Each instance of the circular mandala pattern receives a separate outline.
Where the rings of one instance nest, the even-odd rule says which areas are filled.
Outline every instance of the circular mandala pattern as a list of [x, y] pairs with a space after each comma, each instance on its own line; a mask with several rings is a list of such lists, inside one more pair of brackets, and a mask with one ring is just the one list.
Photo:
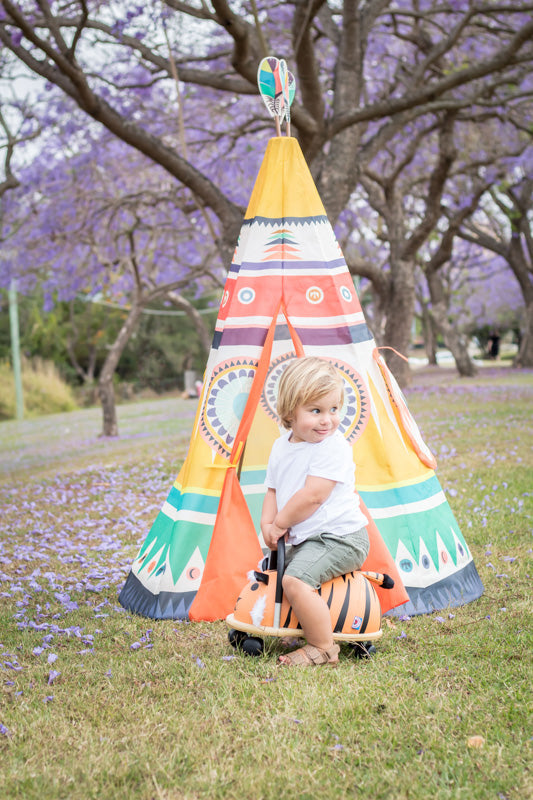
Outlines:
[[266, 378], [261, 397], [261, 405], [267, 414], [269, 416], [277, 422], [279, 422], [276, 409], [277, 405], [277, 395], [279, 380], [289, 362], [296, 357], [295, 352], [290, 352], [281, 356], [272, 362]]
[[351, 302], [352, 298], [352, 294], [347, 286], [342, 286], [340, 290], [341, 295], [345, 301], [350, 302]]
[[306, 293], [306, 300], [312, 304], [317, 304], [321, 303], [324, 297], [323, 290], [319, 287], [313, 286], [309, 287]]
[[[341, 373], [344, 380], [344, 401], [341, 409], [339, 429], [350, 444], [356, 441], [362, 433], [368, 421], [370, 414], [368, 392], [360, 376], [347, 364], [336, 359], [328, 359]], [[294, 353], [286, 353], [273, 362], [267, 375], [261, 398], [261, 404], [266, 413], [277, 422], [279, 421], [276, 411], [277, 399], [277, 392], [280, 378], [289, 361], [296, 357]]]
[[229, 457], [257, 368], [257, 362], [237, 359], [236, 360], [222, 363], [215, 368], [206, 396], [200, 420], [200, 433], [210, 446], [214, 448], [223, 456]]
[[255, 298], [255, 291], [249, 287], [243, 287], [238, 293], [238, 300], [243, 304], [248, 304], [252, 303]]

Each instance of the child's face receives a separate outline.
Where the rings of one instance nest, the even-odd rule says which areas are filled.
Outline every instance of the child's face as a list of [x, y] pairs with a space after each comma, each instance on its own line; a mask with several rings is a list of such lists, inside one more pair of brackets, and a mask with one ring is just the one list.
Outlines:
[[296, 443], [302, 442], [319, 443], [335, 432], [340, 422], [340, 390], [334, 389], [329, 393], [313, 403], [297, 406], [291, 421], [292, 434], [289, 441]]

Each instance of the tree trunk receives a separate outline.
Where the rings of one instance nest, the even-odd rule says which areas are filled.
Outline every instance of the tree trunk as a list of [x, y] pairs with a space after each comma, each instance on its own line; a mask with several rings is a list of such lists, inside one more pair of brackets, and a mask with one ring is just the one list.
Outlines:
[[477, 374], [477, 370], [468, 352], [468, 341], [464, 334], [459, 331], [449, 322], [446, 302], [444, 300], [434, 304], [431, 312], [431, 316], [437, 328], [442, 335], [446, 346], [453, 355], [458, 373], [462, 377], [471, 377]]
[[442, 281], [438, 272], [431, 272], [427, 277], [428, 286], [432, 305], [429, 313], [434, 324], [443, 337], [447, 347], [453, 355], [458, 372], [461, 377], [471, 377], [477, 374], [477, 370], [468, 352], [468, 339], [449, 321], [448, 312], [449, 302], [443, 287]]
[[118, 437], [118, 424], [116, 412], [115, 398], [113, 380], [112, 375], [104, 380], [100, 377], [98, 385], [98, 394], [102, 409], [102, 437]]
[[429, 310], [424, 305], [422, 315], [422, 328], [426, 355], [428, 359], [428, 364], [433, 365], [437, 365], [437, 339], [432, 319]]
[[132, 306], [123, 324], [115, 341], [111, 347], [106, 358], [99, 377], [98, 386], [98, 392], [102, 408], [103, 418], [103, 426], [101, 436], [108, 437], [118, 437], [118, 425], [116, 413], [113, 377], [121, 355], [138, 322], [143, 306], [141, 302], [137, 301]]
[[519, 351], [514, 361], [514, 366], [521, 367], [533, 367], [533, 302], [529, 302], [525, 308], [525, 324], [523, 334], [521, 340]]
[[172, 291], [168, 293], [168, 297], [174, 306], [184, 311], [192, 322], [194, 326], [200, 342], [204, 351], [208, 356], [211, 346], [211, 336], [205, 323], [197, 309], [185, 298], [176, 292]]
[[395, 266], [394, 277], [391, 283], [391, 290], [387, 301], [386, 320], [383, 346], [393, 348], [396, 352], [385, 350], [384, 355], [388, 365], [401, 387], [407, 387], [411, 381], [411, 371], [407, 359], [411, 339], [412, 323], [414, 315], [415, 299], [414, 269], [412, 264], [399, 260]]

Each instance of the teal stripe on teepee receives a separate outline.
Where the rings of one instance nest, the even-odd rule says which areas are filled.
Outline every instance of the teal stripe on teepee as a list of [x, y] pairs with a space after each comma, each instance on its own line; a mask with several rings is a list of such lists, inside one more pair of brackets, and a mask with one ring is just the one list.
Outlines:
[[181, 509], [206, 513], [211, 513], [216, 514], [218, 507], [219, 497], [213, 497], [204, 494], [188, 492], [182, 493], [175, 487], [172, 488], [167, 498], [168, 503], [177, 510]]
[[384, 490], [359, 491], [365, 504], [369, 510], [374, 509], [395, 507], [400, 504], [418, 502], [432, 497], [441, 495], [442, 489], [437, 477], [434, 475], [426, 479], [423, 479], [413, 484]]

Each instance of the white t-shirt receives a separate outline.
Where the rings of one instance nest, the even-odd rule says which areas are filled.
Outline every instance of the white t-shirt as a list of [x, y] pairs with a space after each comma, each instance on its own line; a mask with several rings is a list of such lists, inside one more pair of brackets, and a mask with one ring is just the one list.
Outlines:
[[320, 443], [290, 442], [291, 430], [274, 442], [268, 463], [265, 483], [267, 487], [275, 490], [278, 510], [282, 509], [293, 495], [304, 486], [307, 476], [320, 477], [337, 482], [327, 500], [307, 519], [295, 525], [290, 529], [288, 541], [292, 545], [301, 543], [312, 534], [326, 532], [338, 535], [345, 535], [359, 530], [368, 524], [368, 520], [361, 510], [358, 495], [354, 492], [355, 480], [355, 467], [351, 449], [341, 432], [337, 430]]

